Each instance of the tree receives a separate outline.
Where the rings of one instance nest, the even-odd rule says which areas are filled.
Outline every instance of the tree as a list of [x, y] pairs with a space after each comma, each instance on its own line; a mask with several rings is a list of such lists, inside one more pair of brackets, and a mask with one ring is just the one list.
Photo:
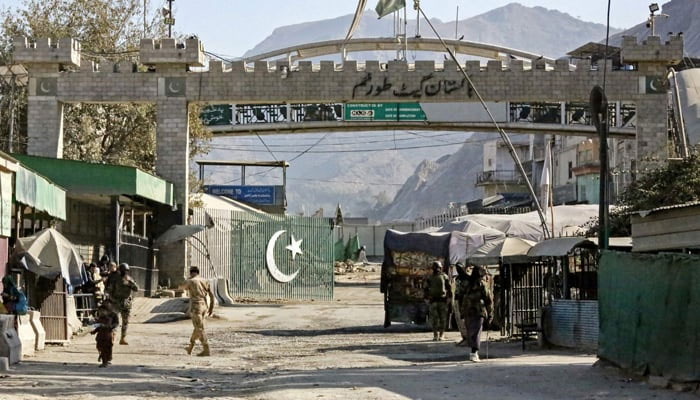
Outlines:
[[[2, 41], [0, 47], [4, 55], [11, 52], [10, 39], [16, 36], [26, 36], [32, 39], [45, 37], [56, 38], [71, 37], [81, 42], [83, 57], [97, 62], [105, 60], [116, 62], [123, 60], [137, 61], [139, 41], [142, 36], [153, 37], [163, 37], [166, 29], [158, 13], [147, 20], [146, 26], [143, 25], [144, 2], [140, 0], [24, 0], [15, 12], [7, 10], [2, 14]], [[134, 166], [153, 172], [155, 165], [155, 106], [140, 104], [105, 105], [101, 104], [73, 104], [65, 106], [64, 115], [64, 157], [93, 162], [103, 162]], [[191, 156], [207, 151], [206, 144], [210, 136], [198, 117], [200, 110], [199, 106], [190, 106], [190, 140]], [[26, 116], [21, 131], [26, 139]], [[20, 109], [26, 109], [26, 94]], [[2, 127], [0, 134], [6, 135], [6, 128]]]
[[[688, 158], [680, 161], [670, 161], [665, 165], [656, 169], [646, 172], [622, 191], [618, 199], [618, 208], [610, 214], [610, 230], [611, 236], [630, 236], [631, 230], [630, 212], [649, 210], [655, 208], [700, 200], [700, 158], [696, 152]], [[596, 217], [588, 223], [588, 234], [597, 235], [598, 221]]]

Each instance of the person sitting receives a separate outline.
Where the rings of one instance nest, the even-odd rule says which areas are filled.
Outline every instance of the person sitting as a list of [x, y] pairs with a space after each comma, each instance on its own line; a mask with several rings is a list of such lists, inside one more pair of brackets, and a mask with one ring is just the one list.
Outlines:
[[26, 297], [17, 286], [11, 276], [6, 276], [2, 279], [3, 291], [1, 295], [3, 304], [9, 314], [23, 315], [28, 312], [28, 302]]

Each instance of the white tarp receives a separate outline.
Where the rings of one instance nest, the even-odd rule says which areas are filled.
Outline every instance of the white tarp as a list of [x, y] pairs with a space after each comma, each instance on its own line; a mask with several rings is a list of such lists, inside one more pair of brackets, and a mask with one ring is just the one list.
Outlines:
[[[463, 216], [456, 219], [450, 223], [446, 224], [443, 228], [451, 224], [468, 221], [475, 222], [483, 226], [497, 230], [510, 237], [519, 237], [525, 239], [536, 241], [540, 241], [544, 239], [538, 213], [533, 211], [529, 213], [519, 214], [475, 214]], [[554, 221], [554, 229], [553, 236], [556, 237], [573, 234], [593, 218], [598, 216], [598, 205], [583, 205], [557, 206], [553, 207]]]

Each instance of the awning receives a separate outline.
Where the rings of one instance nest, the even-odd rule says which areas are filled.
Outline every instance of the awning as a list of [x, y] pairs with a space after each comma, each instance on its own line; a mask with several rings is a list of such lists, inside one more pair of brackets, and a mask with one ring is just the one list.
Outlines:
[[592, 241], [582, 237], [564, 237], [560, 238], [555, 238], [546, 240], [538, 243], [529, 250], [527, 255], [530, 257], [556, 257], [565, 256], [575, 248], [579, 247], [590, 248], [594, 248], [598, 246]]
[[45, 212], [51, 216], [62, 220], [66, 220], [66, 194], [65, 190], [32, 170], [25, 167], [24, 162], [20, 161], [22, 163], [16, 171], [15, 188], [15, 200], [18, 202], [34, 208], [38, 211]]
[[173, 205], [173, 185], [167, 181], [134, 167], [105, 164], [98, 164], [79, 161], [13, 154], [20, 162], [47, 177], [67, 190], [71, 195], [76, 194], [108, 196], [134, 196], [171, 206]]

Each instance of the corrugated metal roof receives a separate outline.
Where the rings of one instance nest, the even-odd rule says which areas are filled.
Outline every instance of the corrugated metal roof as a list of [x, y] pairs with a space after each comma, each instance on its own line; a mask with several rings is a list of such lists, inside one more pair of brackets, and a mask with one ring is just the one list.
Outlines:
[[692, 201], [684, 203], [660, 207], [648, 210], [639, 211], [635, 213], [638, 214], [642, 217], [646, 217], [646, 216], [656, 212], [673, 209], [677, 209], [696, 206], [700, 205], [700, 201]]
[[110, 196], [117, 195], [134, 195], [167, 205], [173, 205], [173, 185], [165, 180], [134, 167], [106, 164], [87, 163], [82, 161], [13, 154], [12, 156], [17, 159], [23, 164], [45, 176], [64, 188], [70, 194]]

